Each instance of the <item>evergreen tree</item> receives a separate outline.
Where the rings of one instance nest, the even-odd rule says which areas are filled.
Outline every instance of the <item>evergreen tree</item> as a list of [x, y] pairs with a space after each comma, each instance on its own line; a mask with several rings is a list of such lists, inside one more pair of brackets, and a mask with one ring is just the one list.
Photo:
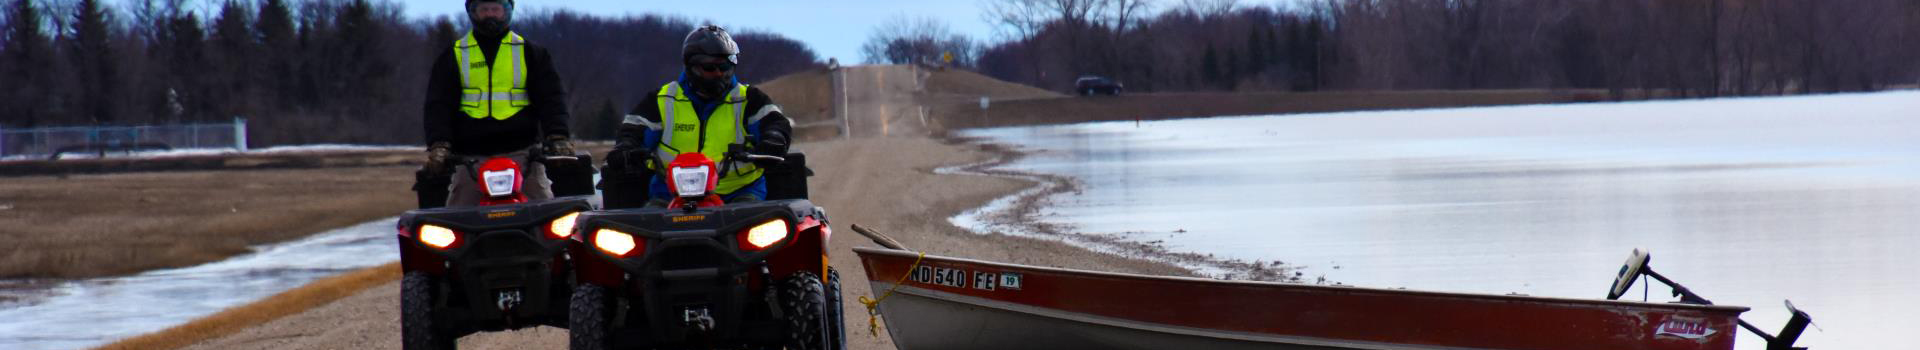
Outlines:
[[52, 76], [45, 68], [52, 65], [54, 52], [44, 31], [44, 24], [40, 8], [30, 0], [14, 0], [5, 8], [7, 21], [4, 32], [4, 46], [0, 46], [0, 73], [36, 88], [0, 88], [0, 110], [4, 110], [8, 121], [0, 123], [9, 126], [36, 126], [52, 117], [47, 115], [53, 109], [48, 107]]
[[212, 37], [212, 56], [218, 66], [226, 68], [207, 73], [216, 81], [208, 87], [216, 96], [224, 96], [222, 105], [211, 111], [209, 118], [222, 119], [238, 115], [253, 114], [257, 99], [254, 89], [258, 67], [257, 42], [252, 32], [249, 16], [244, 3], [234, 0], [226, 0], [218, 16], [214, 21]]
[[[329, 60], [322, 62], [332, 67], [324, 70], [338, 74], [322, 77], [320, 81], [326, 81], [329, 100], [336, 102], [330, 105], [348, 110], [367, 110], [382, 104], [380, 100], [386, 98], [373, 92], [381, 90], [393, 72], [393, 65], [387, 61], [388, 56], [378, 52], [382, 42], [381, 25], [374, 17], [372, 6], [367, 0], [354, 0], [345, 4], [335, 19], [335, 34], [324, 47], [330, 47], [323, 55]], [[352, 79], [341, 79], [336, 77], [355, 77]]]
[[111, 40], [110, 15], [99, 0], [79, 0], [76, 5], [70, 30], [65, 39], [72, 56], [70, 60], [75, 67], [75, 80], [78, 84], [78, 99], [72, 102], [76, 104], [73, 109], [80, 112], [84, 120], [94, 124], [118, 122], [112, 101], [117, 92], [116, 58]]
[[166, 102], [166, 117], [161, 122], [173, 123], [201, 121], [212, 107], [214, 100], [207, 92], [207, 75], [210, 67], [206, 62], [206, 32], [200, 28], [200, 16], [191, 12], [182, 12], [179, 17], [167, 19], [167, 26], [161, 42], [164, 66], [159, 70], [167, 72], [166, 90], [159, 92]]
[[269, 106], [286, 106], [291, 104], [294, 99], [297, 79], [295, 79], [297, 42], [292, 14], [285, 0], [262, 0], [259, 4], [257, 19], [254, 29], [254, 34], [263, 52], [258, 57], [266, 62], [263, 66], [265, 70], [259, 80], [261, 88], [271, 90]]

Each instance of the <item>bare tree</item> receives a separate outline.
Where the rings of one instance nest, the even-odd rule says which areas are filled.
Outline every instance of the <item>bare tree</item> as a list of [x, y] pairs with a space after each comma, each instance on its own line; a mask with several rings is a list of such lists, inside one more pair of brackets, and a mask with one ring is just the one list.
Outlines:
[[1240, 5], [1238, 0], [1181, 0], [1180, 10], [1194, 13], [1203, 17], [1211, 17], [1224, 16], [1231, 13], [1238, 8]]
[[1153, 9], [1155, 5], [1151, 0], [1109, 0], [1112, 4], [1104, 7], [1109, 10], [1106, 16], [1106, 26], [1117, 32], [1125, 32], [1138, 25], [1144, 13]]
[[983, 10], [983, 20], [996, 26], [996, 32], [1003, 37], [1027, 37], [1035, 35], [1050, 23], [1057, 21], [1075, 25], [1084, 25], [1094, 21], [1096, 15], [1102, 14], [1104, 10], [1120, 5], [1126, 1], [1108, 0], [982, 0]]
[[862, 47], [863, 60], [868, 63], [906, 64], [929, 59], [938, 59], [950, 54], [953, 58], [954, 62], [962, 66], [969, 66], [977, 50], [973, 40], [963, 35], [955, 33], [945, 22], [930, 16], [910, 17], [903, 14], [891, 18], [875, 27], [868, 40]]

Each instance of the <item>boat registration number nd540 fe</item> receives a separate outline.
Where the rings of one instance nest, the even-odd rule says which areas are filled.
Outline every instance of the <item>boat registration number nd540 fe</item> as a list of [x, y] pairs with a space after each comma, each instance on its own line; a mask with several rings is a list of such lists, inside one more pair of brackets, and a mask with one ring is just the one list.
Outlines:
[[911, 281], [922, 284], [935, 285], [957, 288], [969, 288], [986, 291], [1007, 290], [1018, 290], [1022, 288], [1023, 277], [1020, 273], [1008, 272], [967, 271], [963, 269], [929, 266], [917, 266], [909, 277]]
[[919, 266], [913, 273], [911, 278], [914, 282], [960, 288], [967, 286], [968, 275], [967, 271], [961, 269], [927, 266]]

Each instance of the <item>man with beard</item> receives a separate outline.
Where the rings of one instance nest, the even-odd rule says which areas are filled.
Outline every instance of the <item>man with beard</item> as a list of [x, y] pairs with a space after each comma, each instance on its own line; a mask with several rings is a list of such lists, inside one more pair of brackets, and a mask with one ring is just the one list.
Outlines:
[[544, 47], [533, 44], [509, 29], [514, 4], [513, 0], [468, 0], [465, 5], [473, 29], [434, 59], [428, 82], [424, 115], [425, 137], [430, 148], [426, 165], [429, 172], [442, 174], [453, 171], [447, 201], [449, 207], [475, 206], [482, 198], [468, 164], [451, 164], [452, 155], [477, 158], [510, 157], [522, 162], [523, 191], [530, 201], [552, 198], [551, 185], [544, 166], [527, 157], [534, 152], [556, 156], [571, 156], [575, 153], [570, 143], [565, 92], [550, 55]]

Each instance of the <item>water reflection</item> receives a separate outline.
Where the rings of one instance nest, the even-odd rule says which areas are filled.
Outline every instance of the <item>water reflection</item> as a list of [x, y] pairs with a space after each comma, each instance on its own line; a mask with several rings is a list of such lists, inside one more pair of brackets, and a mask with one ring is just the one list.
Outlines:
[[[1043, 220], [1073, 225], [1083, 232], [1124, 234], [1140, 241], [1163, 240], [1176, 250], [1307, 265], [1309, 274], [1360, 286], [1598, 298], [1627, 253], [1636, 247], [1652, 250], [1656, 268], [1719, 303], [1755, 307], [1746, 318], [1772, 330], [1786, 321], [1783, 298], [1812, 313], [1821, 330], [1810, 331], [1800, 344], [1817, 348], [1887, 348], [1920, 322], [1897, 316], [1920, 311], [1911, 291], [1919, 289], [1920, 201], [1920, 92], [1790, 98], [1517, 107], [1227, 118], [1146, 123], [1137, 129], [1133, 122], [978, 130], [970, 134], [1039, 151], [1008, 168], [1077, 177], [1084, 190], [1058, 199]], [[1741, 348], [1759, 348], [1759, 338], [1743, 334]], [[1656, 287], [1652, 295], [1659, 301], [1667, 289]]]

